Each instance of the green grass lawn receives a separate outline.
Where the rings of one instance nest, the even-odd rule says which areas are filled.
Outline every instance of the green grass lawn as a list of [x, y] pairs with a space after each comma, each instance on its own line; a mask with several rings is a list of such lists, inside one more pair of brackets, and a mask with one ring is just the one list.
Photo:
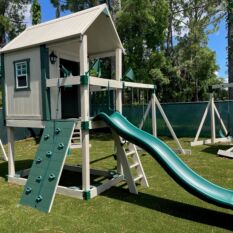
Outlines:
[[[101, 195], [89, 201], [85, 201], [60, 195], [56, 195], [53, 207], [50, 214], [46, 214], [30, 208], [18, 205], [23, 189], [23, 187], [17, 185], [9, 184], [4, 180], [7, 173], [7, 164], [4, 162], [0, 162], [0, 233], [11, 232], [21, 233], [32, 232], [65, 232], [69, 233], [78, 232], [106, 233], [117, 232], [136, 232], [183, 233], [196, 232], [200, 233], [233, 232], [233, 213], [231, 210], [223, 209], [201, 201], [184, 190], [175, 183], [152, 157], [145, 153], [142, 153], [141, 158], [150, 186], [149, 188], [138, 187], [139, 191], [139, 195], [133, 195], [129, 193], [126, 186], [122, 184], [117, 187], [112, 188]], [[214, 183], [233, 190], [233, 160], [226, 159], [216, 156], [219, 146], [201, 146], [192, 148], [192, 155], [180, 156], [193, 170]], [[116, 165], [113, 155], [113, 142], [107, 134], [105, 137], [98, 136], [92, 138], [91, 142], [92, 146], [91, 151], [91, 164], [92, 168], [114, 169]], [[38, 146], [34, 140], [30, 140], [20, 141], [16, 143], [16, 167], [18, 170], [29, 166], [34, 158], [35, 152]], [[76, 164], [81, 161], [80, 151], [74, 151], [71, 156], [67, 158], [67, 164]], [[184, 146], [189, 149], [189, 139], [181, 139]], [[174, 146], [172, 141], [167, 139], [165, 140], [170, 146]], [[219, 147], [226, 148], [224, 145]]]

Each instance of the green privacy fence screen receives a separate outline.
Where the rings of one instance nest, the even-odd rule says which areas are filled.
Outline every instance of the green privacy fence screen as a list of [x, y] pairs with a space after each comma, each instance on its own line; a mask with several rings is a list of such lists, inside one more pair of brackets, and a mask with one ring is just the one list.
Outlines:
[[[199, 102], [195, 103], [181, 103], [161, 104], [166, 114], [178, 137], [194, 137], [196, 133], [205, 109], [207, 105], [207, 102]], [[219, 101], [221, 102], [216, 102], [216, 106], [221, 115], [226, 126], [229, 130], [233, 137], [233, 101]], [[142, 117], [146, 110], [147, 105], [123, 105], [123, 114], [134, 124], [138, 126], [142, 119]], [[110, 101], [104, 97], [99, 103], [91, 104], [91, 116], [96, 116], [100, 111], [109, 112], [115, 108], [111, 97]], [[157, 109], [157, 116], [158, 136], [171, 136], [160, 114]], [[25, 128], [16, 128], [15, 131], [15, 139], [18, 140], [26, 138], [31, 136], [31, 132]], [[0, 137], [4, 144], [7, 142], [6, 129], [3, 124], [3, 120], [2, 109], [0, 109]], [[208, 137], [210, 134], [210, 116], [208, 115], [201, 134], [202, 137]], [[151, 133], [152, 129], [151, 111], [148, 117], [144, 124], [143, 129]], [[216, 128], [217, 136], [220, 137], [220, 125], [216, 118]], [[108, 107], [108, 102], [112, 103], [110, 109]], [[39, 130], [34, 130], [38, 135]]]
[[[194, 137], [196, 133], [204, 112], [207, 106], [208, 102], [199, 102], [195, 103], [181, 103], [161, 104], [168, 118], [178, 137]], [[230, 131], [232, 136], [233, 130], [233, 101], [223, 101], [219, 102], [216, 102], [216, 106], [227, 128]], [[127, 119], [137, 126], [139, 125], [146, 110], [147, 105], [123, 105], [123, 115], [127, 117]], [[171, 136], [158, 110], [156, 111], [157, 120], [158, 136]], [[108, 112], [108, 106], [107, 102], [102, 101], [101, 104], [92, 105], [92, 117], [102, 111]], [[204, 125], [201, 135], [203, 137], [208, 137], [210, 134], [210, 116], [208, 113], [207, 119]], [[143, 129], [149, 132], [153, 131], [151, 125], [152, 127], [151, 110], [149, 115], [144, 124]], [[220, 125], [216, 117], [216, 128], [217, 136], [220, 137]]]

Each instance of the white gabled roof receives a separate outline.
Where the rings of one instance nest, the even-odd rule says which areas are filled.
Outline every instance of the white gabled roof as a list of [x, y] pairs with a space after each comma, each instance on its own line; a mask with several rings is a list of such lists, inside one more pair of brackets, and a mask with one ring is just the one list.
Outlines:
[[[102, 4], [95, 7], [72, 14], [53, 20], [33, 26], [29, 27], [13, 40], [6, 45], [6, 46], [2, 48], [0, 52], [6, 52], [34, 46], [38, 45], [45, 44], [74, 37], [80, 35], [84, 34], [88, 29], [101, 14], [107, 10], [108, 14], [110, 15], [108, 8], [106, 4]], [[112, 30], [111, 31], [115, 33], [114, 37], [114, 41], [117, 42], [118, 46], [123, 49], [121, 42], [111, 18], [110, 16], [110, 20], [112, 25]]]

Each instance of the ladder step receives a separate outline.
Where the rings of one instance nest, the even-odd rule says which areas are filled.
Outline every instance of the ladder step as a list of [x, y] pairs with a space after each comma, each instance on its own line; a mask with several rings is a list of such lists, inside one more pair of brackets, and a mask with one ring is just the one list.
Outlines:
[[80, 133], [76, 132], [78, 133], [73, 133], [73, 136], [78, 136], [76, 135], [80, 136]]
[[130, 156], [135, 154], [135, 151], [128, 151], [130, 152], [126, 152], [126, 156]]
[[83, 147], [80, 145], [71, 145], [70, 148], [73, 149], [79, 149]]
[[130, 169], [137, 167], [141, 164], [138, 163], [133, 163], [135, 164], [130, 165]]
[[135, 183], [144, 177], [141, 175], [137, 176], [139, 177], [134, 178], [134, 181]]
[[79, 137], [72, 137], [72, 140], [79, 140], [81, 138]]

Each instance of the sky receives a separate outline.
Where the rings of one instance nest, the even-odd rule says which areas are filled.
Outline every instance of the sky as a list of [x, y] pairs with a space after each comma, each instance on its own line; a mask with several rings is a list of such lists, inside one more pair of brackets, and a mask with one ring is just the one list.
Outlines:
[[[213, 34], [209, 36], [209, 40], [208, 44], [209, 48], [216, 52], [216, 55], [217, 63], [219, 67], [218, 76], [227, 80], [228, 75], [227, 74], [227, 49], [226, 51], [227, 45], [227, 41], [226, 36], [227, 34], [226, 29], [226, 25], [224, 20], [222, 20], [221, 24], [220, 22], [219, 30]], [[55, 8], [51, 5], [50, 0], [39, 0], [40, 3], [42, 8], [42, 22], [46, 22], [47, 21], [55, 18]], [[30, 16], [28, 15], [26, 20], [29, 22], [30, 20]], [[70, 13], [66, 12], [62, 14], [65, 15]]]

